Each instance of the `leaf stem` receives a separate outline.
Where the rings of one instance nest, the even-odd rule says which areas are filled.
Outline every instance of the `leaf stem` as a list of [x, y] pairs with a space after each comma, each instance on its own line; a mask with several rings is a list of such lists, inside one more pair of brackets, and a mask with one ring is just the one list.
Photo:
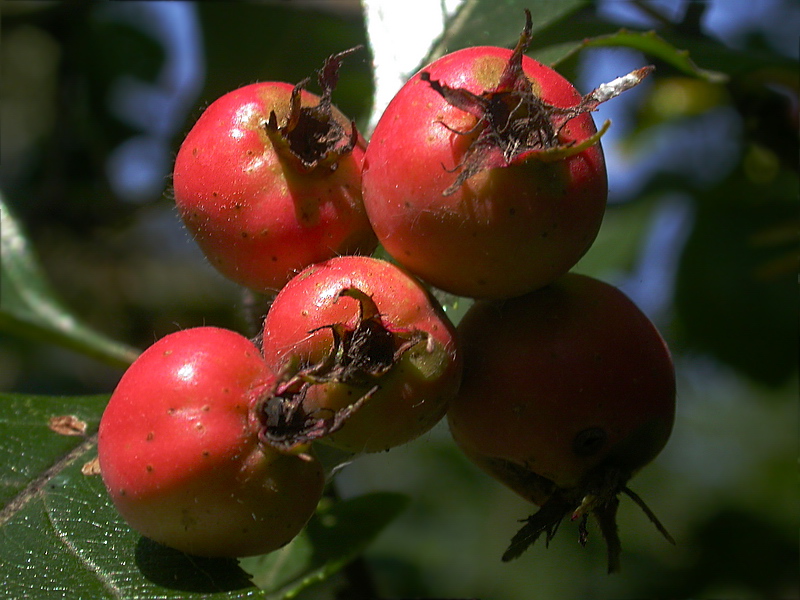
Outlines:
[[[379, 596], [376, 583], [371, 569], [363, 554], [359, 554], [343, 568], [342, 573], [345, 579], [345, 586], [336, 593], [337, 600], [378, 600]], [[331, 479], [326, 489], [326, 496], [335, 502], [341, 501], [341, 495], [334, 479]]]

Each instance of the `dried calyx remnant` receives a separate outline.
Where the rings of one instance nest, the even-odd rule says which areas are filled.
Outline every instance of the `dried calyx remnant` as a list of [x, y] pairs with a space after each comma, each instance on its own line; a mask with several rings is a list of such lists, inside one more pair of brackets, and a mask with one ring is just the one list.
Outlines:
[[[350, 327], [343, 323], [336, 323], [312, 329], [309, 334], [329, 329], [333, 340], [330, 352], [317, 363], [309, 365], [290, 364], [271, 391], [259, 401], [255, 410], [261, 426], [259, 437], [263, 443], [285, 452], [292, 452], [313, 441], [332, 434], [339, 430], [354, 413], [373, 397], [380, 388], [380, 378], [388, 373], [407, 351], [421, 342], [430, 343], [429, 334], [420, 330], [392, 331], [386, 327], [372, 298], [357, 288], [343, 288], [337, 298], [350, 297], [358, 300], [359, 310], [355, 326]], [[307, 410], [305, 403], [309, 391], [316, 385], [339, 384], [367, 390], [355, 402], [339, 410], [325, 409]]]
[[581, 141], [564, 143], [560, 139], [561, 130], [567, 122], [581, 114], [595, 110], [598, 105], [639, 84], [655, 68], [648, 65], [600, 86], [585, 96], [574, 106], [566, 108], [557, 107], [545, 102], [534, 93], [532, 84], [523, 71], [522, 58], [532, 39], [532, 23], [530, 10], [525, 9], [526, 24], [495, 88], [476, 94], [462, 88], [453, 88], [431, 78], [426, 70], [419, 77], [425, 81], [451, 105], [472, 114], [478, 120], [469, 131], [453, 131], [459, 134], [476, 136], [456, 170], [461, 170], [453, 183], [444, 191], [444, 195], [452, 194], [468, 179], [479, 172], [487, 169], [507, 166], [527, 160], [556, 161], [578, 153], [598, 142], [611, 124], [607, 120], [597, 133]]
[[586, 545], [588, 538], [588, 520], [591, 515], [598, 525], [607, 547], [608, 573], [620, 571], [621, 544], [616, 522], [620, 493], [625, 494], [639, 506], [658, 530], [670, 543], [675, 544], [674, 540], [653, 512], [638, 495], [627, 486], [632, 471], [612, 462], [602, 463], [587, 473], [581, 485], [571, 489], [561, 489], [551, 481], [522, 467], [506, 461], [497, 461], [505, 464], [493, 464], [494, 469], [502, 469], [508, 473], [515, 471], [514, 478], [530, 490], [536, 489], [536, 494], [547, 498], [538, 511], [524, 520], [524, 524], [514, 536], [502, 557], [502, 561], [510, 561], [520, 556], [544, 534], [546, 546], [552, 540], [564, 518], [569, 516], [571, 521], [578, 521], [580, 545]]
[[309, 172], [318, 169], [335, 170], [341, 157], [350, 153], [358, 142], [358, 132], [354, 121], [350, 122], [349, 133], [341, 122], [341, 114], [335, 114], [331, 99], [338, 80], [338, 74], [343, 58], [360, 49], [360, 45], [327, 58], [322, 68], [317, 72], [317, 80], [322, 90], [322, 94], [318, 103], [313, 106], [303, 106], [301, 100], [302, 91], [311, 79], [307, 78], [296, 84], [291, 93], [289, 110], [283, 125], [278, 123], [278, 118], [273, 110], [264, 125], [267, 134], [280, 154], [291, 161], [302, 172]]

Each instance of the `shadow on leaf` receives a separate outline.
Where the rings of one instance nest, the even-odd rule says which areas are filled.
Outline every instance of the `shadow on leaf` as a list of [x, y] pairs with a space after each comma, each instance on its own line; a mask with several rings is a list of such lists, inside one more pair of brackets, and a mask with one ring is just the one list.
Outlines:
[[253, 587], [252, 583], [245, 572], [240, 567], [237, 560], [232, 558], [211, 558], [192, 556], [157, 543], [143, 536], [137, 544], [135, 552], [135, 561], [142, 574], [149, 580], [158, 585], [166, 588], [199, 593], [228, 592]]

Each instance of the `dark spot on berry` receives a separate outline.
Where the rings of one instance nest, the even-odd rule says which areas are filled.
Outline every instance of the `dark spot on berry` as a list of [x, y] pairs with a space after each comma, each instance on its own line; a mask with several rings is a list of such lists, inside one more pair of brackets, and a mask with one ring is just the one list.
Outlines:
[[572, 445], [572, 449], [575, 454], [581, 457], [588, 457], [597, 454], [605, 444], [608, 438], [608, 434], [604, 429], [597, 427], [593, 427], [582, 430], [578, 433], [573, 440]]

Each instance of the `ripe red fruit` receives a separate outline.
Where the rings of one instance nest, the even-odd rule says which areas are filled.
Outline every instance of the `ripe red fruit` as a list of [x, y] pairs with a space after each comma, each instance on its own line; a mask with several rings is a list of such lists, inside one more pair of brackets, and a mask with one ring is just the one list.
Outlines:
[[274, 384], [274, 378], [254, 344], [236, 332], [210, 327], [200, 327], [169, 334], [144, 351], [123, 375], [109, 402], [100, 422], [98, 448], [102, 477], [114, 505], [131, 527], [153, 540], [191, 554], [207, 556], [243, 556], [265, 553], [279, 548], [296, 536], [314, 511], [322, 492], [324, 477], [319, 463], [309, 454], [286, 455], [260, 443], [254, 407], [263, 392]]
[[515, 537], [504, 559], [515, 558], [544, 531], [549, 539], [564, 516], [582, 517], [581, 540], [585, 542], [587, 513], [595, 516], [609, 547], [609, 570], [618, 569], [619, 541], [616, 532], [615, 515], [620, 491], [635, 499], [666, 535], [651, 512], [626, 485], [631, 476], [656, 457], [670, 437], [675, 411], [675, 378], [670, 353], [659, 333], [646, 316], [619, 289], [590, 277], [570, 273], [544, 289], [507, 301], [479, 302], [472, 306], [458, 326], [466, 365], [461, 390], [448, 411], [449, 426], [458, 445], [478, 466], [533, 503], [542, 506]]
[[598, 133], [588, 111], [639, 81], [647, 72], [641, 71], [582, 97], [562, 75], [522, 54], [530, 41], [530, 14], [516, 50], [493, 47], [471, 47], [439, 58], [412, 77], [390, 102], [371, 136], [364, 163], [363, 182], [364, 201], [371, 222], [381, 244], [397, 262], [433, 285], [455, 294], [480, 298], [512, 297], [542, 287], [570, 269], [592, 244], [601, 224], [607, 197], [607, 176]]
[[268, 313], [264, 324], [263, 351], [266, 362], [284, 378], [271, 402], [263, 403], [267, 437], [275, 444], [290, 446], [316, 438], [351, 452], [376, 452], [408, 442], [427, 431], [442, 418], [460, 380], [461, 363], [456, 344], [454, 328], [435, 299], [414, 277], [387, 261], [366, 257], [338, 257], [304, 270], [279, 292]]
[[263, 82], [244, 86], [217, 99], [203, 113], [184, 140], [176, 157], [173, 177], [175, 201], [183, 221], [213, 266], [233, 281], [263, 294], [277, 291], [289, 278], [310, 264], [341, 254], [372, 253], [377, 243], [366, 216], [361, 197], [361, 172], [365, 143], [352, 123], [331, 104], [331, 92], [337, 80], [341, 54], [331, 57], [319, 74], [322, 98], [303, 89], [306, 80], [295, 86], [278, 82]]

